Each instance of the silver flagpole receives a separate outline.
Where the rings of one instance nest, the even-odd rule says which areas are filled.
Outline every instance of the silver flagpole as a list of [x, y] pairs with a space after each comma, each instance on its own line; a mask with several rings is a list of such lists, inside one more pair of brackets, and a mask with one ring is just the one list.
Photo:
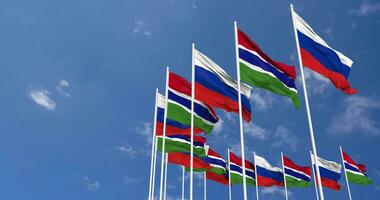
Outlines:
[[182, 166], [182, 200], [184, 200], [185, 186], [184, 188], [185, 182], [185, 168], [186, 167]]
[[[320, 174], [318, 165], [317, 158], [318, 157], [317, 152], [314, 136], [313, 128], [310, 110], [309, 105], [308, 96], [305, 79], [304, 76], [303, 66], [300, 52], [300, 48], [297, 34], [296, 27], [294, 21], [294, 13], [293, 6], [294, 5], [290, 4], [291, 9], [291, 13], [295, 38], [298, 56], [300, 72], [301, 72], [301, 77], [303, 88], [305, 103], [308, 121], [309, 128], [313, 154], [316, 166], [317, 182], [321, 183]], [[322, 185], [318, 183], [319, 195], [321, 200], [324, 200]]]
[[285, 199], [288, 200], [287, 188], [286, 179], [285, 171], [284, 162], [283, 152], [281, 152], [282, 167], [283, 173], [284, 185], [285, 195]]
[[342, 161], [342, 163], [344, 171], [346, 183], [349, 197], [349, 200], [352, 200], [350, 188], [347, 175], [344, 161], [342, 148], [340, 145], [340, 150]]
[[207, 180], [206, 175], [206, 170], [204, 173], [204, 200], [208, 199], [207, 198], [207, 184], [206, 186], [207, 182], [206, 178]]
[[231, 185], [231, 179], [230, 164], [230, 151], [228, 147], [228, 171], [229, 175], [228, 173], [229, 189], [229, 200], [232, 200], [232, 193], [231, 188], [232, 190]]
[[256, 155], [254, 151], [254, 168], [255, 172], [254, 170], [255, 176], [256, 191], [256, 200], [259, 200], [258, 184], [258, 177], [257, 173], [256, 160]]
[[167, 194], [166, 196], [167, 182], [167, 178], [168, 162], [168, 153], [164, 153], [166, 154], [165, 157], [165, 172], [164, 187], [164, 195], [163, 199], [166, 200]]
[[[315, 168], [313, 164], [313, 161], [311, 160], [312, 165], [312, 169], [314, 182], [316, 195], [316, 199], [319, 200], [318, 190], [317, 181], [315, 170]], [[310, 153], [310, 158], [313, 159], [311, 150]]]
[[167, 67], [166, 70], [166, 79], [165, 98], [165, 104], [166, 104], [164, 112], [163, 133], [162, 145], [161, 160], [161, 166], [160, 187], [160, 191], [159, 200], [163, 200], [163, 187], [164, 173], [165, 155], [165, 147], [166, 129], [166, 122], [168, 106], [168, 93], [169, 75], [169, 67]]
[[247, 187], [245, 176], [246, 172], [245, 163], [245, 155], [244, 142], [243, 123], [242, 109], [241, 96], [241, 92], [240, 73], [239, 61], [238, 46], [238, 38], [237, 27], [237, 23], [238, 22], [234, 21], [235, 42], [235, 44], [236, 62], [237, 72], [238, 92], [239, 113], [240, 136], [241, 150], [241, 154], [243, 162], [242, 166], [243, 178], [243, 194], [244, 200], [247, 200]]
[[194, 107], [195, 89], [195, 83], [194, 56], [195, 45], [196, 44], [192, 43], [192, 79], [191, 98], [191, 139], [190, 162], [190, 200], [193, 200], [193, 155], [194, 151], [193, 153], [194, 133]]
[[157, 154], [157, 137], [155, 137], [154, 143], [155, 141], [154, 157], [153, 170], [152, 185], [152, 189], [151, 200], [155, 199], [154, 198], [155, 190], [155, 182], [156, 170]]
[[155, 162], [155, 154], [154, 156], [155, 150], [155, 140], [156, 130], [157, 112], [157, 108], [158, 92], [158, 88], [156, 88], [155, 96], [155, 100], [154, 117], [153, 127], [152, 138], [152, 142], [151, 159], [150, 173], [149, 186], [149, 195], [148, 199], [152, 200], [152, 191], [154, 186], [153, 177], [155, 175], [153, 172], [153, 166]]

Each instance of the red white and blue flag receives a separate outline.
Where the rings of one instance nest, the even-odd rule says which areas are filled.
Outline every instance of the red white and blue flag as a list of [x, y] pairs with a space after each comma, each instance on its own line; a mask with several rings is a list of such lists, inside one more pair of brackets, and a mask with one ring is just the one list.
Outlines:
[[282, 169], [277, 167], [272, 166], [266, 159], [257, 155], [256, 154], [254, 160], [256, 167], [258, 183], [258, 186], [268, 187], [275, 186], [284, 186], [284, 182]]
[[[191, 129], [190, 126], [186, 125], [168, 118], [166, 120], [166, 136], [171, 135], [177, 135], [179, 134], [188, 135], [192, 134], [190, 133]], [[166, 105], [165, 98], [162, 94], [158, 94], [157, 103], [157, 114], [156, 131], [156, 135], [160, 136], [164, 135], [163, 134], [164, 114]], [[194, 133], [197, 134], [202, 132], [202, 130], [198, 128], [194, 127]]]
[[[319, 157], [317, 159], [319, 170], [321, 178], [322, 186], [329, 188], [336, 191], [340, 190], [340, 186], [339, 182], [338, 182], [341, 176], [341, 164], [331, 161], [326, 160]], [[311, 158], [314, 168], [315, 168], [314, 156], [311, 153]]]
[[[197, 99], [213, 107], [216, 107], [227, 111], [228, 112], [233, 112], [238, 113], [239, 109], [238, 102], [238, 86], [237, 82], [233, 79], [219, 66], [209, 58], [197, 50], [194, 50], [195, 66], [195, 95]], [[251, 107], [250, 105], [251, 87], [245, 84], [241, 84], [241, 93], [242, 111], [244, 119], [249, 122], [251, 118]]]
[[293, 22], [297, 31], [297, 35], [299, 43], [301, 56], [302, 61], [303, 65], [331, 80], [332, 83], [339, 89], [348, 94], [355, 94], [357, 91], [350, 86], [348, 79], [351, 68], [353, 61], [338, 51], [329, 46], [299, 15], [295, 12], [293, 12]]

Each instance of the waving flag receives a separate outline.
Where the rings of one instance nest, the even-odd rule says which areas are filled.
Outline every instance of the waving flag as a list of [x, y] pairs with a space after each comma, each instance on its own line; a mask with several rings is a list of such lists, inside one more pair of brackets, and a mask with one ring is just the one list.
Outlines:
[[351, 87], [348, 78], [353, 62], [352, 60], [344, 55], [340, 52], [330, 47], [300, 16], [295, 12], [293, 12], [293, 22], [297, 31], [297, 35], [300, 47], [301, 57], [303, 65], [331, 80], [332, 83], [339, 89], [348, 94], [355, 94], [357, 91]]
[[[170, 153], [168, 153], [168, 162], [173, 164], [180, 165], [185, 167], [190, 168], [190, 160], [191, 158], [190, 153], [174, 152]], [[211, 166], [200, 157], [194, 154], [193, 159], [193, 169], [198, 171], [211, 169]]]
[[[191, 125], [191, 84], [185, 79], [178, 75], [174, 73], [170, 72], [169, 77], [168, 100], [168, 106], [167, 117], [170, 119], [185, 125]], [[206, 133], [210, 133], [214, 126], [219, 120], [215, 112], [212, 108], [205, 104], [200, 101], [194, 100], [194, 127], [198, 128], [206, 132]]]
[[216, 152], [213, 150], [209, 148], [207, 153], [207, 157], [204, 160], [209, 163], [212, 168], [212, 169], [209, 170], [217, 174], [226, 174], [227, 170], [227, 164], [225, 160]]
[[261, 186], [265, 187], [278, 186], [284, 186], [284, 182], [282, 169], [281, 169], [277, 167], [273, 167], [265, 158], [255, 155], [254, 161], [255, 161], [257, 173], [258, 185]]
[[283, 155], [284, 169], [284, 170], [286, 182], [287, 187], [304, 187], [311, 186], [311, 181], [310, 183], [311, 177], [311, 168], [309, 167], [303, 167], [296, 164], [287, 157]]
[[[211, 106], [223, 109], [229, 112], [234, 112], [239, 113], [238, 98], [238, 87], [237, 82], [230, 77], [223, 69], [210, 59], [199, 51], [195, 50], [194, 54], [195, 60], [195, 93], [196, 99], [202, 101]], [[241, 89], [242, 111], [244, 119], [249, 122], [251, 118], [251, 108], [250, 104], [251, 88], [247, 85], [241, 83]]]
[[[242, 159], [238, 157], [234, 154], [230, 152], [230, 161], [229, 165], [230, 169], [230, 173], [231, 177], [230, 177], [232, 185], [233, 184], [242, 184], [243, 182], [243, 176], [242, 163]], [[245, 163], [245, 167], [246, 183], [249, 185], [255, 185], [255, 178], [254, 165], [248, 161], [246, 159]]]
[[285, 64], [277, 62], [273, 60], [262, 51], [245, 33], [238, 29], [237, 31], [238, 37], [239, 70], [240, 70], [241, 81], [253, 86], [266, 89], [274, 93], [285, 96], [290, 97], [296, 107], [300, 107], [300, 102], [298, 98], [297, 89], [295, 83], [295, 79], [296, 75], [294, 66], [289, 66]]
[[[190, 132], [191, 130], [189, 125], [185, 125], [175, 121], [167, 118], [166, 121], [166, 131], [165, 135], [176, 135], [181, 134], [188, 135], [192, 134]], [[158, 94], [157, 105], [157, 115], [156, 130], [156, 134], [157, 136], [161, 136], [163, 135], [163, 131], [164, 115], [166, 105], [164, 96], [160, 94]], [[197, 134], [203, 132], [201, 129], [195, 128], [194, 129], [194, 133]]]
[[[171, 152], [183, 152], [190, 153], [191, 149], [190, 150], [191, 145], [191, 141], [190, 136], [182, 135], [173, 135], [169, 136], [166, 136], [165, 141], [165, 151], [166, 153]], [[200, 136], [194, 136], [193, 150], [194, 154], [200, 157], [205, 157], [206, 155], [205, 143], [206, 139]], [[157, 149], [162, 152], [162, 150], [163, 136], [157, 136]]]
[[[341, 165], [338, 163], [331, 161], [326, 160], [319, 157], [317, 159], [321, 178], [322, 186], [335, 190], [340, 190], [340, 185], [338, 182], [341, 176]], [[314, 167], [315, 164], [314, 161], [314, 157], [315, 156], [311, 155], [311, 159]]]
[[366, 167], [364, 165], [360, 164], [358, 164], [350, 157], [343, 151], [342, 150], [342, 154], [344, 162], [345, 168], [345, 172], [349, 182], [358, 184], [367, 185], [372, 183], [372, 180], [368, 178], [366, 171]]
[[212, 180], [216, 182], [224, 185], [228, 185], [229, 181], [228, 178], [228, 174], [217, 174], [211, 171], [207, 171], [206, 174], [206, 178], [210, 180]]

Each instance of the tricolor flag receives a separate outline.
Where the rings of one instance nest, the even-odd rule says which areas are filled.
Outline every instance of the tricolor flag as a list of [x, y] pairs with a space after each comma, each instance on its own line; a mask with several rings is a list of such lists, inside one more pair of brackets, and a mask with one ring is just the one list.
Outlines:
[[212, 180], [216, 182], [224, 185], [228, 185], [229, 181], [228, 178], [228, 174], [217, 174], [211, 171], [207, 171], [206, 174], [206, 178], [210, 180]]
[[[242, 159], [237, 156], [231, 152], [230, 153], [230, 161], [229, 166], [231, 183], [234, 184], [242, 184], [243, 182], [243, 176], [242, 163]], [[246, 160], [245, 161], [245, 167], [246, 183], [249, 185], [255, 185], [255, 176], [254, 165], [250, 162]]]
[[310, 183], [311, 177], [311, 169], [310, 167], [306, 167], [300, 166], [296, 164], [286, 156], [283, 156], [284, 171], [286, 182], [286, 186], [289, 187], [304, 187], [311, 186], [311, 181]]
[[311, 26], [304, 21], [297, 13], [293, 11], [293, 21], [297, 34], [301, 56], [302, 62], [303, 65], [331, 80], [332, 83], [339, 89], [348, 94], [355, 94], [357, 91], [351, 87], [348, 78], [353, 62], [352, 60], [344, 55], [340, 52], [332, 48], [313, 30]]
[[[211, 106], [223, 109], [229, 112], [234, 112], [239, 113], [238, 98], [238, 87], [237, 82], [233, 79], [219, 66], [209, 58], [197, 50], [194, 50], [195, 68], [195, 95], [197, 99]], [[241, 84], [241, 89], [242, 111], [244, 119], [249, 122], [251, 118], [251, 107], [250, 105], [251, 87], [245, 84]]]
[[[190, 150], [191, 144], [191, 140], [190, 136], [182, 135], [171, 135], [165, 137], [165, 151], [166, 153], [173, 152], [179, 152], [190, 153], [191, 149]], [[206, 151], [205, 144], [206, 140], [204, 137], [198, 136], [194, 136], [193, 149], [194, 155], [196, 155], [200, 157], [205, 157], [206, 155]], [[162, 152], [162, 150], [163, 136], [157, 136], [157, 147], [158, 151]]]
[[[187, 168], [190, 168], [190, 161], [191, 157], [190, 153], [174, 152], [170, 153], [168, 153], [168, 162], [174, 164], [183, 166]], [[211, 167], [211, 166], [200, 157], [194, 154], [193, 157], [193, 169], [197, 171], [204, 171], [212, 168]]]
[[[188, 135], [192, 134], [190, 132], [191, 130], [189, 125], [185, 125], [175, 121], [167, 118], [166, 121], [166, 131], [165, 135], [176, 135], [181, 134]], [[161, 136], [163, 135], [163, 131], [164, 115], [166, 104], [164, 95], [158, 94], [157, 105], [157, 114], [156, 131], [156, 135]], [[194, 132], [195, 134], [203, 132], [201, 129], [195, 128], [194, 127]]]
[[292, 102], [296, 107], [300, 107], [300, 102], [298, 98], [297, 89], [295, 83], [296, 74], [294, 66], [290, 66], [273, 60], [268, 56], [243, 32], [237, 28], [238, 40], [239, 69], [240, 71], [241, 81], [253, 86], [266, 89], [277, 94], [286, 96], [291, 98]]
[[257, 155], [255, 155], [254, 161], [256, 165], [258, 184], [258, 186], [268, 187], [275, 186], [284, 186], [284, 182], [282, 169], [273, 166], [264, 158]]
[[[317, 159], [319, 170], [321, 178], [322, 186], [327, 187], [334, 190], [340, 190], [340, 185], [338, 182], [341, 176], [341, 165], [338, 163], [331, 161], [326, 160], [319, 157]], [[314, 168], [315, 166], [314, 157], [311, 153], [311, 158]]]
[[[170, 72], [169, 75], [168, 104], [167, 118], [186, 125], [191, 125], [191, 84], [187, 80], [180, 76], [174, 73]], [[214, 126], [219, 120], [215, 112], [212, 108], [200, 101], [196, 100], [194, 102], [194, 127], [198, 128], [206, 132], [206, 133], [210, 133]]]
[[347, 178], [349, 182], [358, 184], [367, 185], [372, 183], [372, 180], [368, 178], [366, 171], [366, 167], [364, 165], [360, 164], [358, 164], [343, 151], [342, 150], [342, 155], [345, 167], [345, 171]]
[[227, 164], [225, 160], [216, 152], [213, 150], [209, 148], [207, 153], [207, 157], [204, 160], [209, 163], [212, 168], [212, 169], [208, 170], [212, 172], [213, 172], [217, 174], [226, 174], [227, 170]]

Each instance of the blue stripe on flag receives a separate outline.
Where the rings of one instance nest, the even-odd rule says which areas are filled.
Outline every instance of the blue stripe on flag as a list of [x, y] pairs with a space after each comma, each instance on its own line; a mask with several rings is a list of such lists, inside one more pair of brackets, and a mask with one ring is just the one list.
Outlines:
[[271, 171], [259, 166], [256, 166], [257, 174], [259, 176], [261, 176], [269, 178], [281, 183], [284, 182], [283, 179], [283, 174], [280, 172]]
[[346, 163], [343, 164], [345, 164], [345, 168], [350, 170], [353, 171], [360, 173], [363, 173], [361, 171], [354, 167]]
[[309, 177], [304, 175], [305, 174], [299, 173], [297, 172], [287, 168], [285, 168], [285, 174], [296, 178], [301, 179], [305, 181], [310, 182], [310, 178]]
[[340, 179], [341, 175], [342, 174], [338, 173], [335, 172], [322, 167], [318, 167], [320, 168], [320, 173], [321, 177], [325, 177], [325, 178], [336, 181], [336, 182]]
[[[166, 120], [167, 125], [181, 129], [187, 129], [191, 127], [187, 125], [185, 125], [175, 121], [168, 118]], [[165, 122], [164, 121], [164, 109], [160, 108], [157, 108], [157, 121], [161, 123]]]

